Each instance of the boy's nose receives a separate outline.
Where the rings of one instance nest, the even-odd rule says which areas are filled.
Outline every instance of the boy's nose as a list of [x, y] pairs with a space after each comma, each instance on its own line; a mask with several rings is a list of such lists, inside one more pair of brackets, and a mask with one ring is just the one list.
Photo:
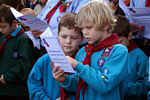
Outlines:
[[66, 43], [71, 43], [71, 38], [69, 37], [66, 38]]
[[82, 28], [82, 33], [85, 35], [89, 34], [88, 33], [88, 29], [84, 28], [83, 30]]

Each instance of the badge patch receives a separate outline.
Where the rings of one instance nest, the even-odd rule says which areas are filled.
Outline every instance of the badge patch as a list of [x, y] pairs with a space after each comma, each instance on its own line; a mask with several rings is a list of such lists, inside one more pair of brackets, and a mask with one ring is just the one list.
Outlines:
[[105, 48], [103, 53], [101, 57], [98, 61], [98, 64], [101, 68], [103, 66], [105, 62], [105, 58], [109, 56], [112, 49], [113, 49], [112, 45], [111, 47]]
[[101, 68], [103, 66], [105, 62], [104, 58], [100, 58], [98, 61], [98, 64]]

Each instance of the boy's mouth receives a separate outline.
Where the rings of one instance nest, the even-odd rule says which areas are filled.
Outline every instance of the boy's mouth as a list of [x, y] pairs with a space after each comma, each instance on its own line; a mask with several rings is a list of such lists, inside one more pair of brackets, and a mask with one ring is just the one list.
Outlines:
[[70, 49], [72, 47], [70, 46], [64, 46], [65, 48]]

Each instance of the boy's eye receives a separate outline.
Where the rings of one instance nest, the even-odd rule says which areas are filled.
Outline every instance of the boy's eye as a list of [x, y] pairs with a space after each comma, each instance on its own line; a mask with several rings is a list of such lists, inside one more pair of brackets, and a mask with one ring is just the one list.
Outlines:
[[61, 35], [61, 37], [65, 39], [66, 38], [68, 37], [65, 35]]
[[73, 38], [73, 36], [70, 38], [74, 40], [79, 38], [80, 37], [76, 37], [74, 36]]
[[73, 36], [61, 35], [61, 37], [65, 39], [69, 38], [73, 40], [79, 39], [79, 36]]
[[88, 26], [85, 28], [90, 29], [92, 28], [92, 26]]

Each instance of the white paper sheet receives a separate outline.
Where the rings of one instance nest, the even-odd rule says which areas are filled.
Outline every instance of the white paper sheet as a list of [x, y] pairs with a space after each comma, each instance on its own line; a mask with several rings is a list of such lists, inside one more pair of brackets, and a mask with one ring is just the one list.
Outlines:
[[23, 24], [30, 27], [30, 30], [37, 30], [41, 32], [44, 32], [45, 30], [49, 25], [44, 22], [35, 16], [31, 15], [33, 14], [25, 15], [24, 15], [16, 10], [17, 9], [11, 8], [10, 8], [13, 14], [18, 21], [19, 21]]
[[131, 15], [136, 16], [150, 16], [150, 8], [128, 8], [133, 10], [129, 10], [131, 11]]
[[18, 16], [19, 17], [23, 16], [23, 14], [19, 12], [14, 8], [11, 7], [10, 9], [13, 14], [17, 20]]
[[51, 29], [48, 29], [43, 33], [41, 37], [42, 41], [43, 42], [46, 49], [51, 59], [51, 61], [56, 65], [54, 66], [58, 66], [63, 70], [65, 71], [63, 72], [73, 73], [75, 72], [72, 67], [70, 63], [68, 61], [62, 49], [58, 40], [58, 37], [52, 36], [44, 36], [43, 34], [47, 34], [48, 33], [46, 32], [51, 33], [50, 30]]

